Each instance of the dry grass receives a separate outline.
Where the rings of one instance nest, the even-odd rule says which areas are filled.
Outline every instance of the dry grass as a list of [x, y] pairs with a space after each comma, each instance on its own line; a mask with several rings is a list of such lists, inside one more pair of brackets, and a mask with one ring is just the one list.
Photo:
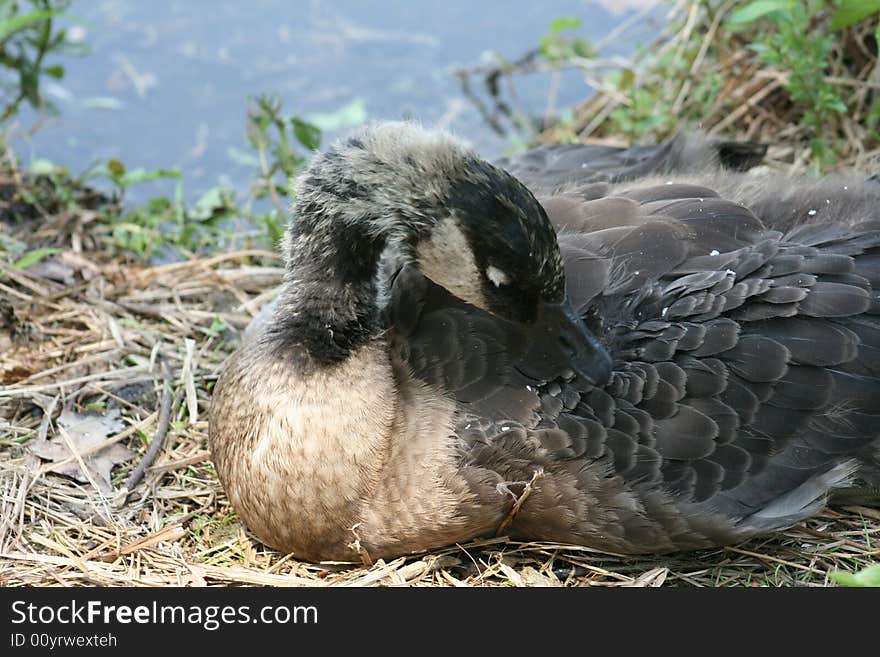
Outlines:
[[[272, 254], [250, 251], [151, 267], [65, 252], [26, 270], [5, 269], [0, 280], [0, 294], [7, 300], [6, 325], [0, 333], [0, 489], [0, 585], [170, 585], [493, 586], [826, 585], [829, 571], [859, 569], [880, 555], [880, 512], [856, 507], [833, 511], [776, 537], [714, 551], [652, 559], [616, 556], [576, 547], [493, 539], [366, 567], [352, 564], [305, 564], [262, 546], [238, 521], [215, 476], [206, 446], [207, 411], [211, 388], [223, 359], [236, 344], [238, 334], [278, 282], [282, 270]], [[56, 434], [58, 411], [118, 408], [128, 427], [107, 439], [130, 446], [137, 455], [113, 470], [113, 493], [57, 473], [60, 464], [32, 455], [28, 445]], [[168, 363], [173, 401], [170, 428], [156, 460], [133, 491], [126, 494], [124, 483], [143, 457], [157, 428], [165, 380], [159, 362]]]

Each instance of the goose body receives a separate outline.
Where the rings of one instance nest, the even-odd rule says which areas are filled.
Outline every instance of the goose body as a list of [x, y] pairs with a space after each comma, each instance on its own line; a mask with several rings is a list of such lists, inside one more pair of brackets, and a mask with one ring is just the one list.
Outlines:
[[240, 518], [268, 545], [305, 559], [372, 559], [420, 551], [501, 532], [516, 538], [573, 543], [623, 553], [665, 552], [722, 545], [789, 526], [821, 510], [833, 489], [877, 482], [880, 442], [880, 185], [856, 177], [812, 180], [738, 173], [760, 159], [760, 149], [683, 137], [662, 147], [623, 150], [571, 145], [536, 149], [494, 167], [447, 135], [406, 124], [383, 124], [318, 155], [297, 183], [298, 200], [285, 240], [287, 271], [277, 302], [224, 367], [213, 394], [209, 439], [218, 474]]

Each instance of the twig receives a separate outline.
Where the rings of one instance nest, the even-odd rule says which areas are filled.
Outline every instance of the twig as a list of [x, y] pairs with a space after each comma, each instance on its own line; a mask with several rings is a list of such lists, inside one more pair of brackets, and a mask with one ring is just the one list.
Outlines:
[[824, 571], [819, 570], [814, 568], [768, 555], [731, 546], [725, 546], [722, 550], [729, 552], [740, 554], [751, 557], [780, 564], [817, 574], [825, 575]]
[[347, 545], [349, 547], [358, 553], [361, 558], [363, 565], [368, 568], [373, 566], [374, 562], [368, 551], [363, 546], [360, 541], [360, 537], [357, 530], [361, 523], [357, 523], [349, 529], [355, 539]]
[[128, 495], [138, 484], [143, 477], [147, 468], [152, 464], [163, 444], [169, 428], [172, 402], [172, 375], [166, 360], [160, 356], [160, 360], [163, 371], [164, 381], [164, 390], [160, 408], [158, 427], [149, 447], [142, 460], [129, 477], [123, 488], [122, 504], [127, 499]]
[[502, 535], [509, 527], [522, 506], [531, 493], [534, 483], [544, 474], [543, 469], [539, 469], [534, 472], [530, 481], [526, 483], [522, 493], [516, 499], [511, 509], [503, 521], [499, 526], [496, 532], [496, 536]]

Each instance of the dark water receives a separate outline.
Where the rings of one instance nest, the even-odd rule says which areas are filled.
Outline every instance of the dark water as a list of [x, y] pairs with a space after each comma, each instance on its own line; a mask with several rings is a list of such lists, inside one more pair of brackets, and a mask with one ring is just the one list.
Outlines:
[[[130, 168], [181, 168], [189, 198], [221, 182], [243, 190], [256, 166], [244, 135], [247, 98], [265, 92], [281, 95], [286, 112], [317, 118], [333, 135], [350, 130], [365, 120], [413, 117], [431, 125], [440, 122], [469, 140], [487, 156], [497, 156], [511, 140], [490, 130], [473, 104], [464, 98], [452, 69], [487, 62], [491, 50], [513, 59], [537, 45], [552, 19], [568, 15], [584, 20], [578, 35], [597, 41], [636, 10], [655, 3], [651, 0], [554, 0], [402, 0], [378, 2], [359, 0], [150, 0], [75, 0], [71, 9], [78, 23], [71, 35], [91, 45], [90, 55], [63, 60], [68, 72], [63, 81], [46, 85], [47, 96], [61, 109], [61, 116], [47, 121], [23, 149], [25, 157], [45, 158], [79, 172], [95, 161], [119, 158]], [[516, 97], [524, 110], [539, 114], [544, 110], [551, 82], [549, 74], [532, 74], [515, 79]], [[655, 33], [645, 19], [603, 50], [603, 55], [625, 54]], [[580, 101], [590, 93], [580, 73], [573, 71], [563, 74], [556, 105], [563, 106]], [[142, 197], [159, 190], [146, 188], [134, 195]], [[662, 13], [659, 8], [652, 12], [654, 27]]]

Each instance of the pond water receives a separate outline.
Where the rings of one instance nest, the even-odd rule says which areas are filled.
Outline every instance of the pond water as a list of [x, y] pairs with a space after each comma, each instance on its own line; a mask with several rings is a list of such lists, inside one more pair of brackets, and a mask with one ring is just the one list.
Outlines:
[[[333, 137], [366, 120], [414, 117], [428, 124], [442, 123], [467, 139], [489, 158], [499, 155], [511, 138], [493, 132], [463, 93], [453, 69], [490, 62], [492, 50], [513, 60], [536, 46], [554, 18], [571, 15], [584, 21], [577, 34], [597, 42], [634, 13], [655, 6], [603, 50], [603, 56], [626, 54], [655, 35], [664, 10], [655, 0], [485, 0], [390, 0], [372, 3], [359, 0], [150, 0], [75, 0], [69, 12], [75, 17], [72, 37], [90, 45], [90, 54], [65, 59], [66, 77], [59, 82], [46, 82], [45, 93], [60, 108], [60, 116], [47, 120], [22, 149], [25, 158], [43, 158], [69, 166], [75, 174], [96, 162], [118, 157], [130, 168], [181, 168], [189, 199], [220, 182], [243, 190], [256, 167], [245, 137], [247, 99], [265, 92], [281, 96], [285, 111], [320, 121]], [[517, 100], [524, 110], [540, 114], [547, 102], [551, 76], [537, 73], [518, 77], [514, 82]], [[573, 104], [590, 94], [581, 74], [571, 70], [562, 76], [556, 106]], [[148, 188], [135, 190], [135, 198], [158, 191]], [[166, 193], [172, 183], [151, 183]], [[34, 117], [25, 115], [21, 124], [28, 125]]]

